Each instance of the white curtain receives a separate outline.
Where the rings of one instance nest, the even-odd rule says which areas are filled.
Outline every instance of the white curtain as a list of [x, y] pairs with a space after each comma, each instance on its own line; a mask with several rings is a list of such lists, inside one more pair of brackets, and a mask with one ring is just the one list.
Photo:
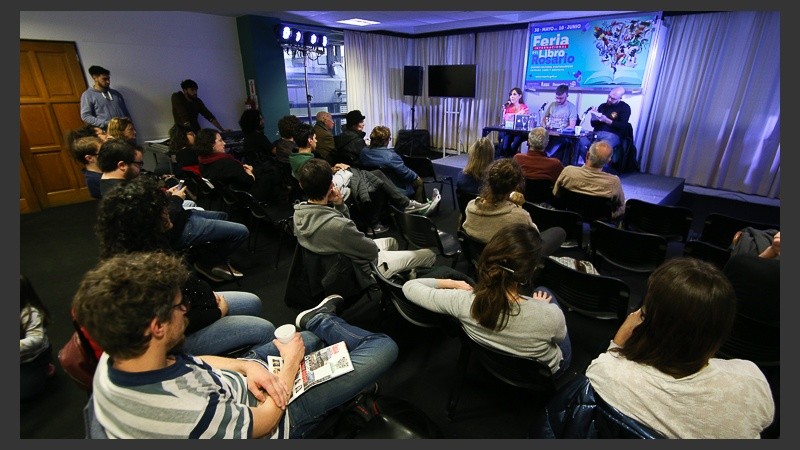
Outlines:
[[658, 79], [648, 111], [642, 111], [647, 120], [640, 124], [637, 132], [643, 172], [685, 178], [687, 184], [776, 198], [780, 197], [780, 12], [752, 11], [701, 14], [667, 17], [665, 23], [669, 29]]
[[[648, 78], [635, 138], [643, 172], [684, 178], [687, 184], [776, 198], [780, 196], [780, 13], [775, 11], [742, 11], [671, 16], [664, 19], [665, 30], [652, 42], [656, 57], [647, 69]], [[396, 140], [399, 129], [411, 129], [412, 97], [402, 95], [403, 67], [409, 65], [477, 64], [477, 91], [474, 99], [459, 99], [427, 97], [427, 81], [422, 96], [416, 98], [415, 129], [429, 129], [432, 147], [466, 151], [470, 143], [481, 136], [483, 126], [499, 124], [499, 111], [510, 89], [523, 83], [528, 29], [513, 30], [412, 39], [345, 31], [348, 109], [360, 109], [365, 116], [367, 134], [376, 125], [388, 125]]]

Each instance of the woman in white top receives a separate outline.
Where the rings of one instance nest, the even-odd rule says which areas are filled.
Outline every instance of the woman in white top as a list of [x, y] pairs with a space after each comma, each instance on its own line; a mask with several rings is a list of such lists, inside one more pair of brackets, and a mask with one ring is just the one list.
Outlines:
[[769, 385], [764, 375], [753, 362], [737, 359], [726, 360], [713, 358], [733, 327], [736, 311], [736, 296], [730, 282], [721, 271], [711, 264], [692, 258], [676, 258], [668, 261], [653, 272], [648, 281], [647, 292], [641, 309], [631, 313], [616, 334], [607, 351], [590, 363], [585, 372], [596, 392], [608, 403], [627, 415], [671, 438], [723, 438], [728, 439], [759, 438], [760, 434], [773, 420], [775, 408]]
[[549, 366], [553, 374], [557, 376], [565, 371], [571, 359], [571, 348], [564, 315], [551, 292], [544, 287], [536, 287], [532, 296], [523, 295], [523, 290], [533, 279], [541, 254], [542, 244], [538, 231], [530, 225], [517, 223], [501, 228], [486, 245], [479, 259], [478, 266], [477, 284], [474, 288], [464, 281], [448, 279], [418, 278], [404, 283], [403, 292], [407, 299], [431, 311], [451, 315], [459, 320], [467, 333], [475, 339], [492, 347], [511, 353], [535, 359]]

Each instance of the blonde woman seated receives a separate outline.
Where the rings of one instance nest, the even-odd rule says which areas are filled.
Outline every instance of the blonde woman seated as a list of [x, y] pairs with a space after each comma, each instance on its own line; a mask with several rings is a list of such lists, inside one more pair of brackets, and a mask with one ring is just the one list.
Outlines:
[[481, 187], [480, 196], [467, 204], [465, 212], [466, 218], [462, 226], [464, 231], [470, 236], [483, 242], [488, 242], [501, 227], [510, 224], [519, 224], [531, 227], [541, 234], [543, 256], [548, 256], [552, 254], [559, 248], [566, 238], [566, 233], [561, 227], [553, 227], [540, 232], [527, 211], [521, 206], [525, 201], [523, 193], [525, 181], [520, 165], [514, 160], [510, 158], [501, 158], [491, 163], [487, 169], [485, 181]]
[[477, 284], [473, 287], [464, 281], [448, 279], [418, 278], [404, 283], [403, 292], [408, 300], [431, 311], [450, 315], [458, 319], [467, 333], [476, 340], [503, 351], [537, 360], [549, 366], [552, 373], [557, 376], [565, 372], [571, 360], [571, 346], [566, 327], [565, 317], [554, 296], [547, 288], [537, 287], [531, 291], [530, 286], [541, 256], [542, 244], [538, 231], [533, 227], [523, 224], [512, 224], [500, 229], [487, 244], [479, 259]]
[[467, 162], [463, 170], [459, 174], [457, 178], [457, 188], [461, 191], [469, 193], [479, 193], [487, 167], [494, 161], [494, 145], [489, 137], [482, 137], [476, 141], [469, 147]]
[[137, 132], [131, 119], [127, 117], [114, 117], [109, 122], [106, 134], [111, 138], [124, 140], [132, 145], [137, 146], [136, 138]]

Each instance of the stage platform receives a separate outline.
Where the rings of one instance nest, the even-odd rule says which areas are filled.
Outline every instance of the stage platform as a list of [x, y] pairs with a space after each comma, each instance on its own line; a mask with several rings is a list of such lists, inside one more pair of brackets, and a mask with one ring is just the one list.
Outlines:
[[[652, 203], [666, 205], [676, 205], [679, 201], [684, 188], [685, 179], [681, 178], [647, 174], [643, 173], [627, 173], [620, 176], [626, 200], [632, 198]], [[455, 180], [467, 162], [467, 154], [459, 154], [436, 159], [432, 161], [436, 173], [441, 176], [451, 176]]]

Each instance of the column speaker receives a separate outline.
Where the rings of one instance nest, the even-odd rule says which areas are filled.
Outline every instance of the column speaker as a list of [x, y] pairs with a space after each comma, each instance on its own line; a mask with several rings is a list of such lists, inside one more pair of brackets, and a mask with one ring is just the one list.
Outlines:
[[404, 66], [403, 87], [403, 95], [414, 96], [422, 96], [423, 74], [423, 66]]

